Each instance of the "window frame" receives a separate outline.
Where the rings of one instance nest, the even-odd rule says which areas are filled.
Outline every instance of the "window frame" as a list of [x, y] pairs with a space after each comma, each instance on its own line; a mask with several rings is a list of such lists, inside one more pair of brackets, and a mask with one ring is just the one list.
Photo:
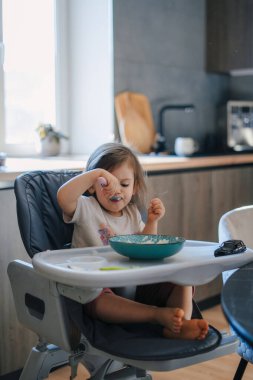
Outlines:
[[[4, 131], [4, 96], [3, 89], [4, 91], [3, 82], [3, 62], [0, 61], [0, 151], [3, 150], [3, 145], [5, 136]], [[3, 48], [3, 41], [2, 22], [2, 0], [0, 0], [0, 35], [1, 51]], [[1, 53], [1, 57], [2, 59], [2, 55]]]

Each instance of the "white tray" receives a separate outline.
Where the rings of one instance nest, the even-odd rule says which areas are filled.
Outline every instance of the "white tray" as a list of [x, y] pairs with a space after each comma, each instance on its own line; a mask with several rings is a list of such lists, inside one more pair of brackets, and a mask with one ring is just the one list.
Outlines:
[[201, 285], [209, 282], [219, 275], [222, 271], [238, 268], [248, 263], [253, 260], [253, 252], [250, 248], [245, 252], [241, 254], [227, 256], [215, 258], [213, 253], [219, 244], [208, 242], [187, 240], [182, 250], [173, 256], [162, 260], [154, 261], [143, 261], [131, 260], [113, 251], [111, 247], [102, 247], [49, 251], [42, 252], [35, 255], [32, 262], [35, 269], [44, 276], [54, 281], [67, 285], [90, 288], [111, 287], [116, 287], [169, 281], [176, 284], [187, 285]]

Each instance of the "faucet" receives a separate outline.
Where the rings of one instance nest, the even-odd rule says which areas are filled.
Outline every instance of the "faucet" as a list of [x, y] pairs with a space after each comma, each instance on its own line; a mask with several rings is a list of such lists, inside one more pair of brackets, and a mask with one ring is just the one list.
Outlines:
[[159, 112], [158, 121], [158, 132], [160, 136], [164, 138], [164, 127], [163, 122], [164, 124], [164, 119], [163, 117], [165, 112], [169, 110], [183, 110], [186, 112], [192, 112], [195, 108], [195, 106], [191, 104], [173, 105], [169, 104], [171, 105], [165, 104], [167, 105], [162, 106]]

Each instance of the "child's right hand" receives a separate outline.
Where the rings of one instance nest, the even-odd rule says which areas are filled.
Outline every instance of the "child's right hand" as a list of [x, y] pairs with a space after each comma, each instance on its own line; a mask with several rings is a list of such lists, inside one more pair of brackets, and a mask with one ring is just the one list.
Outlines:
[[97, 182], [99, 183], [101, 190], [105, 196], [107, 196], [111, 197], [117, 193], [119, 190], [120, 192], [120, 184], [117, 178], [107, 171], [103, 171], [103, 176], [98, 177]]
[[99, 177], [98, 180], [97, 180], [101, 187], [103, 187], [107, 186], [107, 182], [105, 178], [103, 177]]

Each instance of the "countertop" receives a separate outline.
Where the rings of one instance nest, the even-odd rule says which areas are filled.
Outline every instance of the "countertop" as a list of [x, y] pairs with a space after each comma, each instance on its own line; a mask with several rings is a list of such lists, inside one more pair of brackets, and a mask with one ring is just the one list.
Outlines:
[[[189, 170], [221, 167], [242, 165], [253, 164], [253, 154], [232, 154], [230, 155], [204, 156], [192, 157], [181, 157], [169, 155], [165, 156], [149, 155], [140, 155], [139, 159], [145, 171], [150, 173], [166, 171]], [[81, 170], [85, 169], [88, 156], [62, 156], [43, 158], [13, 158], [11, 157], [6, 159], [6, 165], [0, 168], [0, 182], [13, 182], [18, 175], [27, 171], [36, 170], [59, 170], [63, 169], [70, 170]]]

